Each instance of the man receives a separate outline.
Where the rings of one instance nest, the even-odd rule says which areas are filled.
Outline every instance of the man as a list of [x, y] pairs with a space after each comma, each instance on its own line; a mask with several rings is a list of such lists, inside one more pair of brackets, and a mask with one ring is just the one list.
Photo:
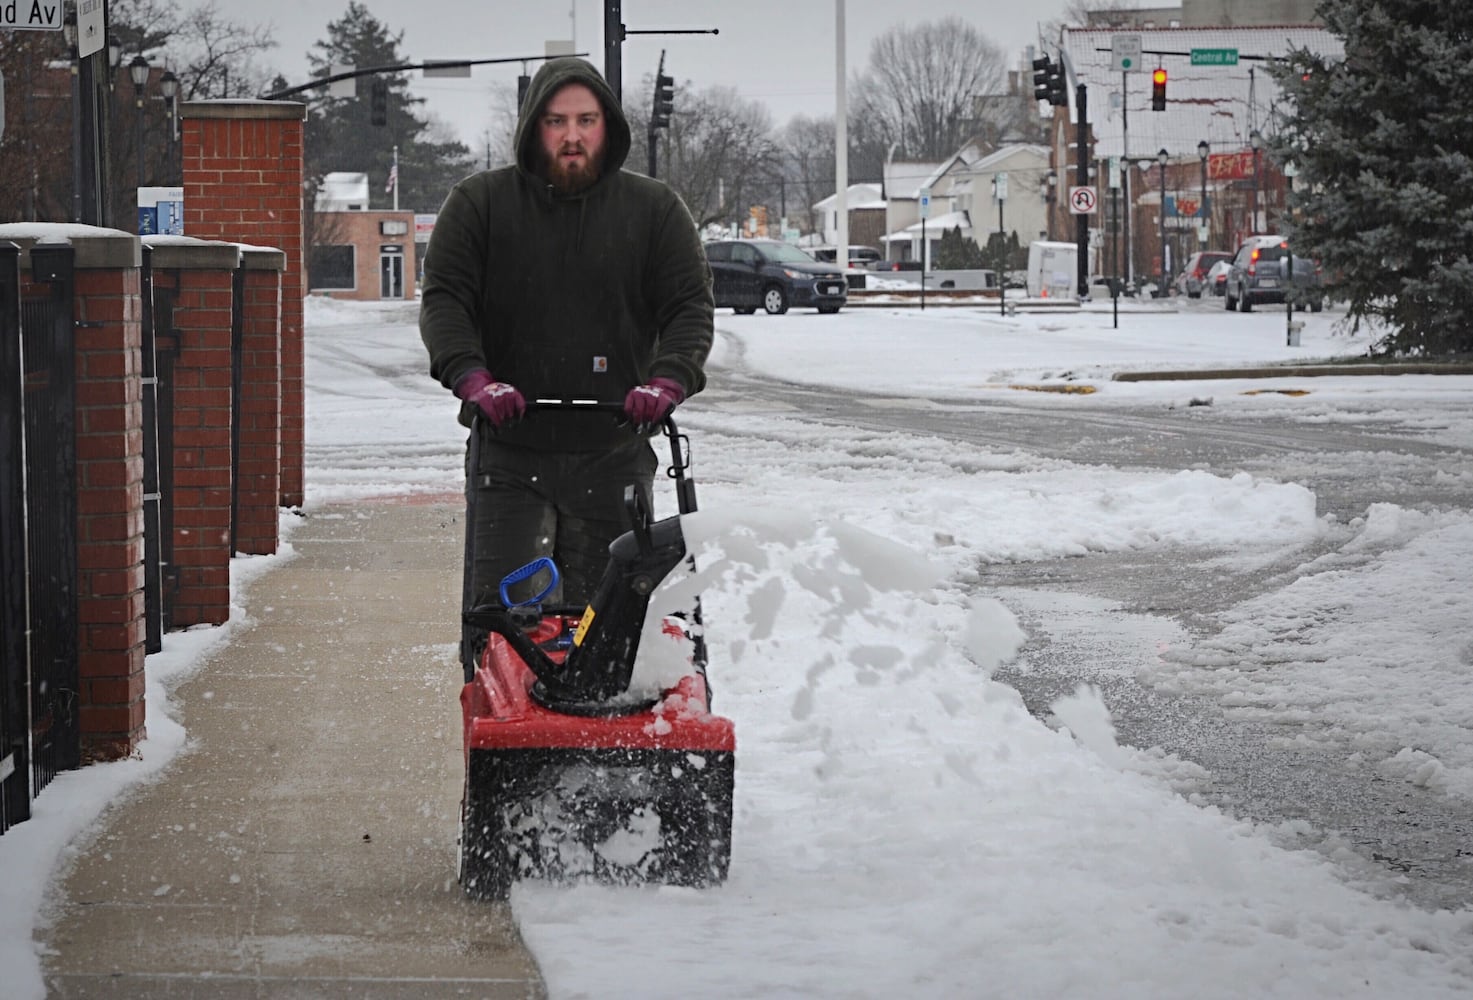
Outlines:
[[[551, 556], [562, 574], [561, 602], [582, 603], [592, 596], [607, 564], [609, 543], [628, 528], [622, 494], [631, 483], [649, 494], [657, 462], [647, 437], [674, 407], [705, 386], [704, 365], [712, 343], [714, 315], [710, 272], [691, 216], [675, 193], [659, 181], [620, 170], [631, 146], [630, 128], [612, 91], [594, 68], [582, 59], [560, 58], [545, 63], [530, 84], [515, 133], [516, 165], [473, 175], [454, 186], [439, 213], [425, 260], [420, 329], [430, 357], [430, 373], [462, 400], [460, 421], [469, 427], [479, 413], [482, 435], [467, 457], [468, 541], [466, 595], [469, 606], [497, 602], [501, 578], [541, 556]], [[539, 398], [623, 401], [624, 423], [608, 412], [526, 411], [526, 400]]]

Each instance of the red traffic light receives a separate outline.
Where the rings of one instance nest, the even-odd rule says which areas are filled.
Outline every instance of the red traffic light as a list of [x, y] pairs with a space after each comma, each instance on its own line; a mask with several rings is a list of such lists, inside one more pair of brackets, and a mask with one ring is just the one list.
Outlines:
[[1162, 87], [1166, 84], [1168, 76], [1167, 72], [1164, 68], [1158, 67], [1153, 72], [1152, 81], [1154, 87]]

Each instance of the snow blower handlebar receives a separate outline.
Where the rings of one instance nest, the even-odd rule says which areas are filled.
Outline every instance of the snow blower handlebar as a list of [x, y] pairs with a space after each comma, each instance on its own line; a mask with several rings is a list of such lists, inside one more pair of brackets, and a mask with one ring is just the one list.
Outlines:
[[[611, 702], [627, 690], [652, 591], [687, 554], [679, 515], [654, 522], [649, 501], [644, 492], [633, 485], [626, 487], [624, 499], [632, 529], [610, 543], [610, 560], [594, 596], [581, 616], [571, 649], [561, 664], [550, 658], [506, 607], [488, 604], [464, 611], [464, 625], [501, 635], [538, 679], [532, 695], [547, 708], [571, 714], [599, 715], [641, 709], [640, 704], [611, 709]], [[695, 511], [695, 485], [688, 475], [688, 448], [668, 414], [661, 425], [671, 444], [670, 476], [674, 479], [680, 515]], [[539, 399], [528, 403], [527, 411], [587, 409], [622, 414], [622, 404], [588, 401]]]

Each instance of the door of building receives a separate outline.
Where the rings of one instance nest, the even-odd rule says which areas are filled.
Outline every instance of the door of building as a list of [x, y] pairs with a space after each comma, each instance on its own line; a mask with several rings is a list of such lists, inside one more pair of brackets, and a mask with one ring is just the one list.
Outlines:
[[404, 297], [404, 261], [403, 248], [396, 245], [380, 245], [380, 297], [386, 299]]

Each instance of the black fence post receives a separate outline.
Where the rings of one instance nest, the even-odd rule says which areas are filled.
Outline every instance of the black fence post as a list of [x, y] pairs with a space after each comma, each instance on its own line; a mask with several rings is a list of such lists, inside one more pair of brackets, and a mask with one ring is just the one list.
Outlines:
[[0, 833], [30, 816], [31, 787], [29, 707], [30, 703], [29, 624], [26, 580], [25, 437], [21, 325], [19, 247], [7, 242], [0, 245]]
[[140, 289], [142, 308], [141, 353], [141, 403], [143, 426], [143, 475], [145, 650], [150, 654], [161, 651], [164, 629], [162, 507], [159, 447], [159, 382], [156, 347], [152, 260], [152, 247], [146, 242], [142, 244], [142, 256]]
[[25, 391], [27, 519], [29, 560], [28, 587], [30, 607], [46, 609], [47, 628], [32, 630], [30, 645], [32, 679], [31, 716], [33, 794], [38, 794], [57, 772], [80, 765], [80, 709], [76, 459], [76, 403], [74, 301], [74, 247], [69, 244], [37, 244], [30, 251], [33, 282], [50, 287], [46, 297], [22, 301], [22, 345], [26, 384]]

